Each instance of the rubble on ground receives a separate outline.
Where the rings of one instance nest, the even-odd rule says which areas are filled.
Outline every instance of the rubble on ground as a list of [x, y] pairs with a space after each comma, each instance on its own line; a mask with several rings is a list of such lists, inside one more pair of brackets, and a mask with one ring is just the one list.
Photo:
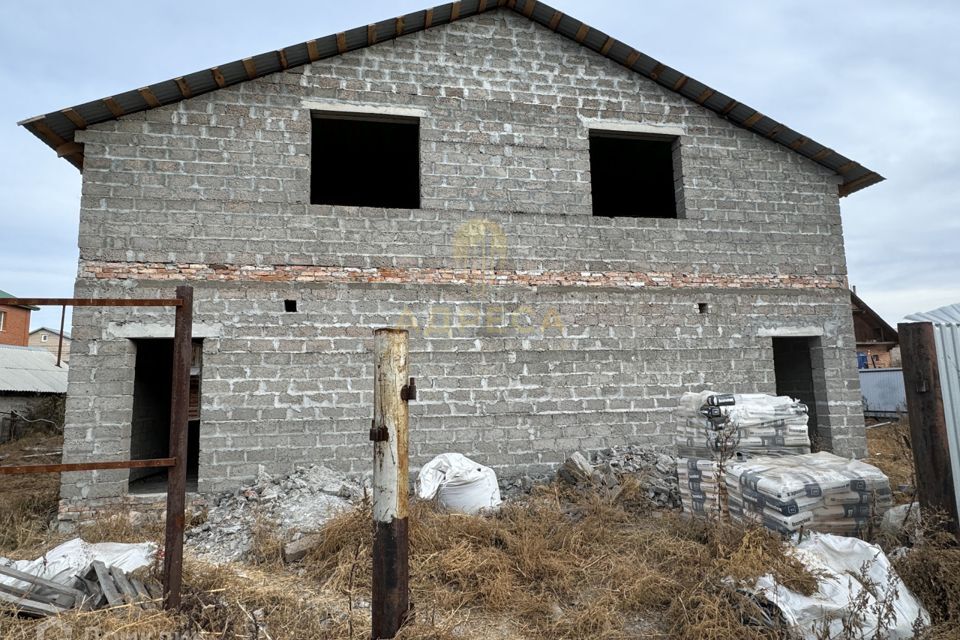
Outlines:
[[574, 486], [587, 486], [616, 491], [625, 476], [631, 476], [639, 482], [651, 504], [660, 508], [679, 508], [681, 504], [678, 480], [676, 474], [676, 457], [656, 450], [633, 445], [622, 447], [612, 447], [595, 452], [590, 460], [581, 452], [573, 453], [557, 471], [557, 478], [564, 483]]
[[255, 527], [259, 521], [275, 524], [281, 532], [295, 539], [303, 532], [317, 529], [339, 512], [347, 508], [363, 494], [363, 488], [343, 475], [322, 466], [313, 465], [309, 467], [299, 467], [287, 476], [275, 478], [264, 472], [259, 473], [257, 482], [213, 499], [205, 522], [186, 531], [187, 547], [206, 560], [218, 563], [229, 562], [242, 558], [252, 547]]

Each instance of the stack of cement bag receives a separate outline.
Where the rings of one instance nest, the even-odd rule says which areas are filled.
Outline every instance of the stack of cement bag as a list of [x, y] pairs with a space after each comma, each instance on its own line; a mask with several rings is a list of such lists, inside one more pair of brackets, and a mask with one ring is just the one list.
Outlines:
[[842, 458], [826, 452], [786, 457], [756, 457], [726, 466], [724, 477], [730, 514], [733, 520], [762, 523], [767, 527], [785, 534], [792, 534], [801, 528], [846, 536], [860, 536], [866, 531], [872, 519], [878, 518], [892, 506], [892, 496], [888, 479], [879, 469], [859, 461]]
[[721, 395], [711, 391], [700, 393], [686, 393], [681, 397], [677, 413], [679, 425], [676, 440], [679, 456], [716, 459], [724, 450], [730, 458], [734, 453], [768, 455], [772, 454], [795, 455], [811, 452], [807, 423], [807, 406], [787, 396], [772, 396], [764, 394], [733, 394], [735, 405], [716, 407], [722, 415], [729, 419], [725, 437], [701, 411], [710, 397]]
[[[807, 406], [786, 396], [773, 396], [762, 394], [738, 394], [726, 397], [734, 403], [727, 406], [709, 406], [710, 398], [723, 396], [711, 390], [698, 393], [685, 393], [680, 399], [677, 415], [679, 425], [676, 440], [678, 457], [678, 476], [684, 509], [695, 514], [717, 514], [722, 510], [718, 493], [720, 461], [726, 465], [758, 455], [792, 455], [809, 453], [810, 445], [807, 429]], [[705, 413], [712, 407], [715, 417], [712, 421]]]

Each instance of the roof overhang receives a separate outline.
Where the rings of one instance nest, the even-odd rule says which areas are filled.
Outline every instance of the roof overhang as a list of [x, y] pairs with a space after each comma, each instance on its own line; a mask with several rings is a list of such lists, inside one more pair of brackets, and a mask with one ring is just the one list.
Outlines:
[[739, 126], [771, 140], [831, 170], [842, 178], [838, 193], [842, 197], [884, 180], [881, 175], [723, 93], [656, 60], [595, 28], [536, 0], [463, 0], [385, 20], [195, 72], [113, 96], [106, 97], [24, 120], [19, 123], [79, 169], [83, 167], [83, 145], [75, 140], [75, 133], [92, 125], [177, 102], [249, 80], [339, 55], [502, 7], [507, 8], [622, 65], [699, 104]]

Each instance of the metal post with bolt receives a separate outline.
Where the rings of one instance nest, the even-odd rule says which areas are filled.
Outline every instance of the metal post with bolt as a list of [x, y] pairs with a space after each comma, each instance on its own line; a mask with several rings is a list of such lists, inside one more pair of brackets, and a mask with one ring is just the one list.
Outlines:
[[414, 378], [408, 379], [408, 331], [399, 329], [379, 329], [374, 332], [375, 368], [374, 391], [374, 415], [370, 436], [374, 443], [373, 512], [375, 531], [373, 547], [372, 636], [373, 640], [394, 638], [409, 613], [408, 531], [408, 401], [415, 399], [416, 390]]

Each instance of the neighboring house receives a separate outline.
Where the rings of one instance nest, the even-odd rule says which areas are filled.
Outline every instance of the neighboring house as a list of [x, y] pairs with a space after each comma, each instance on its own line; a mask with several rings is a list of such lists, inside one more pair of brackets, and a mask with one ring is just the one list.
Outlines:
[[[40, 327], [30, 332], [29, 337], [29, 347], [46, 349], [56, 356], [60, 350], [60, 332], [56, 330], [45, 327]], [[69, 362], [71, 339], [70, 335], [65, 331], [62, 342], [62, 361]]]
[[11, 428], [19, 416], [28, 416], [52, 398], [63, 397], [67, 390], [68, 370], [66, 366], [57, 367], [53, 356], [45, 350], [5, 345], [0, 345], [0, 442], [10, 437]]
[[896, 330], [884, 320], [851, 290], [850, 294], [856, 344], [856, 352], [859, 369], [876, 368], [900, 367], [899, 337]]
[[[572, 452], [629, 443], [670, 446], [677, 398], [686, 390], [792, 393], [811, 405], [814, 436], [841, 455], [864, 455], [865, 441], [838, 199], [883, 178], [806, 136], [542, 3], [520, 0], [512, 3], [458, 2], [328, 36], [27, 120], [22, 124], [83, 170], [77, 297], [170, 297], [179, 282], [195, 286], [194, 336], [203, 355], [193, 363], [203, 389], [190, 445], [190, 471], [202, 493], [231, 489], [265, 471], [282, 474], [298, 464], [320, 463], [359, 474], [372, 465], [368, 433], [373, 410], [372, 329], [397, 324], [411, 329], [410, 367], [421, 391], [411, 406], [411, 465], [457, 450], [505, 474], [550, 469]], [[162, 455], [167, 447], [166, 415], [173, 314], [168, 309], [76, 308], [64, 462]], [[66, 512], [87, 498], [124, 499], [134, 476], [124, 471], [65, 474], [61, 491]]]
[[38, 309], [38, 307], [22, 305], [13, 306], [1, 303], [4, 298], [14, 298], [14, 296], [0, 289], [0, 345], [27, 346], [28, 340], [31, 312]]

